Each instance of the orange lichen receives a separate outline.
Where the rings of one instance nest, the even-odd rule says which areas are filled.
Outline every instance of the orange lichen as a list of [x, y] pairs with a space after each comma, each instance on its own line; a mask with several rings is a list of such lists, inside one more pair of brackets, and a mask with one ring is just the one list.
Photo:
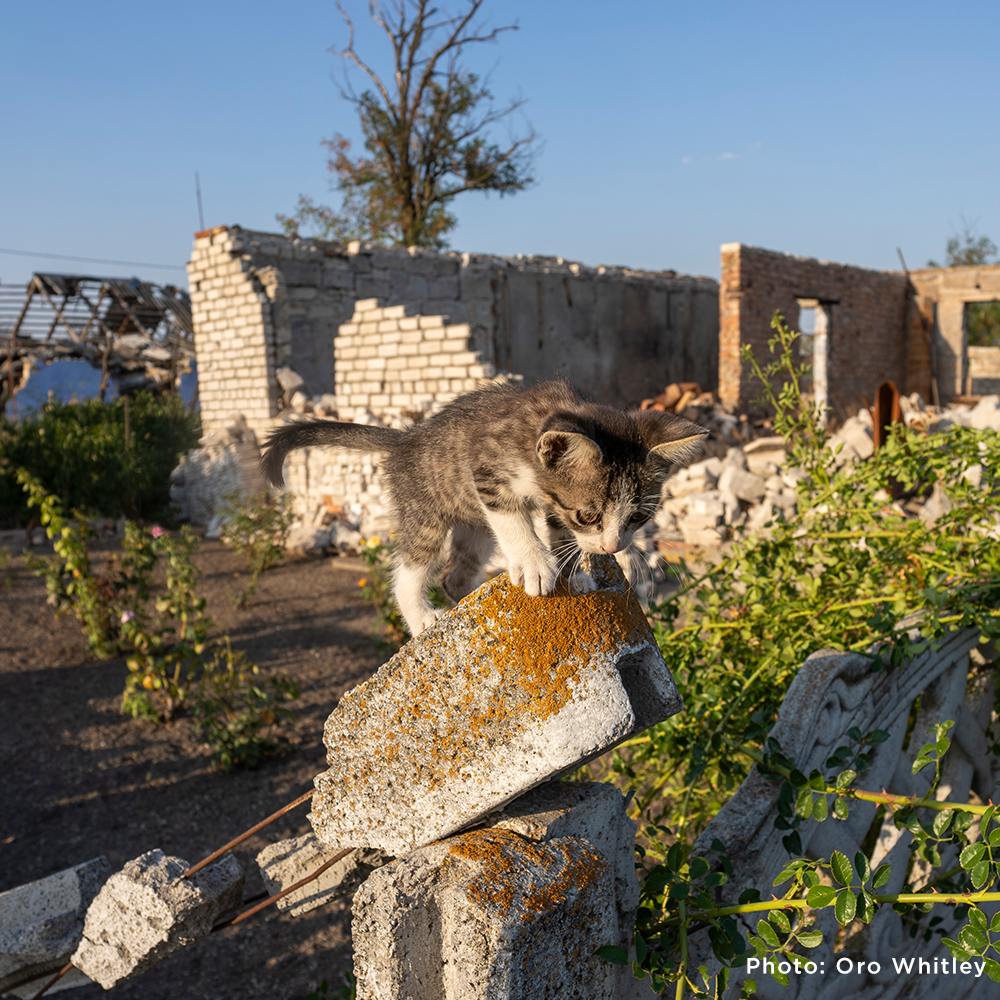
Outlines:
[[392, 783], [420, 794], [444, 786], [448, 780], [481, 781], [481, 767], [488, 764], [490, 747], [510, 740], [519, 731], [554, 716], [571, 700], [585, 670], [622, 647], [652, 642], [652, 634], [636, 598], [613, 566], [593, 573], [601, 588], [589, 594], [572, 596], [564, 589], [549, 597], [529, 597], [504, 574], [481, 587], [432, 628], [407, 645], [369, 680], [345, 695], [325, 726], [331, 771], [317, 779], [317, 812], [338, 811], [337, 801], [345, 787], [368, 789], [370, 795]]
[[478, 870], [465, 885], [469, 898], [482, 908], [496, 913], [506, 919], [513, 917], [527, 923], [562, 906], [570, 894], [580, 892], [603, 875], [609, 866], [605, 858], [584, 842], [566, 839], [550, 843], [535, 843], [512, 831], [500, 829], [484, 829], [465, 834], [450, 843], [444, 870], [454, 869], [453, 857], [471, 862]]

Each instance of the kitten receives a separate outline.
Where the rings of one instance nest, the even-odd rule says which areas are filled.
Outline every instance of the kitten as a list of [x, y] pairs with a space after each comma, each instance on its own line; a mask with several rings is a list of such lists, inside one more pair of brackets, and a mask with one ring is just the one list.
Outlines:
[[[289, 451], [300, 447], [333, 446], [388, 453], [383, 466], [396, 533], [394, 593], [411, 634], [417, 635], [440, 615], [428, 601], [427, 590], [450, 530], [452, 540], [441, 585], [455, 602], [470, 592], [496, 541], [506, 559], [511, 581], [532, 596], [553, 594], [561, 568], [578, 560], [580, 552], [622, 554], [636, 529], [655, 516], [663, 482], [675, 468], [697, 455], [706, 431], [681, 417], [657, 411], [625, 411], [589, 401], [561, 380], [528, 387], [495, 384], [459, 397], [431, 417], [406, 431], [329, 421], [289, 424], [271, 434], [261, 464], [268, 481], [281, 487], [283, 462]], [[577, 573], [573, 581], [579, 591], [595, 586], [587, 575]], [[544, 543], [535, 525], [547, 536]]]

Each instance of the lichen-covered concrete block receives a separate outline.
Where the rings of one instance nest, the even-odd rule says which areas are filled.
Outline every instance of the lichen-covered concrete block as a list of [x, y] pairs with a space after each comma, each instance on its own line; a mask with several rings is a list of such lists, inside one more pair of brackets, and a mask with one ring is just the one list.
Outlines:
[[[9, 984], [32, 975], [54, 972], [66, 964], [79, 943], [83, 930], [85, 915], [90, 904], [112, 872], [109, 862], [102, 856], [50, 876], [0, 893], [0, 993], [7, 993]], [[60, 980], [58, 988], [69, 988], [91, 981], [80, 974]], [[17, 996], [33, 996], [41, 986], [41, 980], [11, 992]]]
[[219, 916], [239, 906], [242, 898], [243, 872], [235, 858], [229, 854], [187, 879], [181, 877], [190, 866], [188, 862], [155, 849], [144, 854], [110, 877], [87, 911], [82, 940], [72, 958], [74, 964], [106, 989], [147, 969], [174, 951], [209, 933]]
[[[288, 909], [294, 917], [303, 914], [341, 896], [352, 893], [368, 876], [373, 870], [391, 859], [380, 850], [359, 848], [332, 866], [311, 883], [282, 898], [276, 905], [279, 909]], [[267, 845], [256, 858], [268, 894], [276, 894], [309, 875], [340, 849], [326, 846], [312, 833]]]
[[352, 934], [359, 1000], [598, 1000], [615, 996], [616, 969], [595, 955], [596, 948], [617, 941], [613, 869], [604, 856], [582, 838], [566, 837], [539, 844], [506, 829], [486, 829], [473, 831], [421, 849], [374, 872], [355, 894]]
[[488, 826], [510, 830], [534, 841], [546, 841], [561, 837], [572, 836], [584, 838], [609, 861], [614, 871], [616, 899], [623, 927], [629, 939], [622, 943], [626, 950], [630, 947], [635, 914], [639, 900], [639, 885], [635, 868], [635, 822], [627, 816], [625, 796], [612, 784], [601, 782], [551, 781], [533, 789], [485, 820]]
[[575, 768], [644, 729], [676, 713], [683, 706], [642, 611], [613, 559], [595, 557], [588, 568], [598, 588], [589, 594], [571, 596], [565, 589], [550, 597], [529, 597], [503, 574], [485, 584], [404, 647], [369, 680], [347, 694], [327, 720], [324, 733], [330, 768], [317, 777], [310, 819], [319, 838], [328, 844], [378, 847], [397, 857], [465, 828], [544, 781]]

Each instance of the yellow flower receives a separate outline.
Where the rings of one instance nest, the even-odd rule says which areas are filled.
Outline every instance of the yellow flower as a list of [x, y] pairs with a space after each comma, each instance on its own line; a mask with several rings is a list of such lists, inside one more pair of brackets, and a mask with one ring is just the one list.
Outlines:
[[374, 548], [381, 545], [381, 540], [379, 536], [373, 536], [366, 542], [366, 546]]
[[367, 579], [363, 578], [362, 579], [358, 581], [358, 587], [362, 587], [366, 586], [368, 582]]

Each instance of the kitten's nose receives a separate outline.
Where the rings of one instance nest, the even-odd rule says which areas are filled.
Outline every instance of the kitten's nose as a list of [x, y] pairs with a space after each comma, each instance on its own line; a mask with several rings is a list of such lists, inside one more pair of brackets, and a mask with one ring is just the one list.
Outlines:
[[610, 538], [606, 537], [602, 537], [601, 544], [602, 550], [608, 554], [614, 554], [624, 548], [623, 538], [620, 533]]

